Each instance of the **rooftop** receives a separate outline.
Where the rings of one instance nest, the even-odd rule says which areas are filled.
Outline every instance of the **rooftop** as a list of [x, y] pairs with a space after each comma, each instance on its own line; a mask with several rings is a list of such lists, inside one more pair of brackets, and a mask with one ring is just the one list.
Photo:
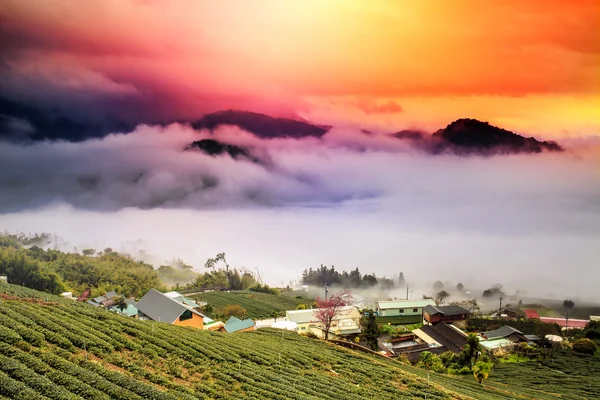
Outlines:
[[[297, 323], [303, 323], [316, 322], [316, 318], [314, 312], [318, 309], [308, 309], [304, 310], [291, 310], [286, 312], [288, 320]], [[359, 318], [360, 315], [355, 307], [351, 306], [340, 307], [334, 318], [336, 320], [347, 318]]]
[[127, 308], [123, 309], [123, 311], [121, 311], [118, 307], [114, 306], [110, 307], [110, 310], [113, 311], [120, 313], [125, 316], [132, 317], [138, 314], [138, 309], [132, 304], [128, 304]]
[[410, 308], [421, 308], [425, 307], [429, 305], [435, 306], [435, 301], [432, 299], [421, 299], [417, 300], [405, 300], [383, 301], [378, 301], [377, 304], [379, 309], [389, 309]]
[[540, 318], [539, 314], [536, 310], [530, 309], [527, 309], [523, 310], [527, 319], [538, 319]]
[[188, 310], [202, 317], [205, 317], [192, 307], [168, 297], [162, 293], [154, 289], [150, 289], [140, 300], [137, 304], [137, 309], [153, 320], [173, 323], [184, 311]]
[[250, 328], [256, 326], [253, 320], [249, 318], [244, 320], [241, 320], [233, 316], [225, 323], [225, 328], [226, 332], [230, 333]]
[[522, 332], [510, 326], [505, 325], [497, 329], [490, 331], [482, 332], [481, 335], [483, 337], [487, 340], [493, 340], [505, 338], [515, 333], [522, 334]]
[[558, 318], [540, 317], [540, 321], [546, 323], [556, 323], [562, 328], [566, 327], [571, 328], [584, 328], [589, 322], [589, 320], [573, 319], [569, 318], [568, 321], [564, 318]]
[[424, 307], [424, 311], [431, 315], [438, 314], [449, 316], [462, 315], [466, 314], [470, 314], [469, 310], [459, 306], [455, 305], [441, 306], [429, 305]]

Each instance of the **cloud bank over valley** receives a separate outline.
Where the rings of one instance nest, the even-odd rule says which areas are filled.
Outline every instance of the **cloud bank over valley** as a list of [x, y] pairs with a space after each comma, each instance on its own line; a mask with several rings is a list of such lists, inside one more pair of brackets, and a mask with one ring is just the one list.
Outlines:
[[[180, 123], [166, 126], [139, 125], [133, 132], [77, 142], [41, 141], [30, 143], [0, 142], [0, 230], [56, 233], [74, 247], [109, 247], [135, 253], [142, 249], [159, 262], [178, 256], [200, 269], [207, 258], [224, 250], [233, 265], [257, 267], [275, 283], [299, 277], [301, 270], [324, 263], [340, 269], [360, 268], [362, 272], [393, 276], [403, 271], [409, 280], [425, 282], [441, 279], [483, 285], [497, 282], [543, 295], [556, 290], [590, 296], [596, 291], [591, 283], [599, 281], [600, 227], [600, 162], [593, 143], [583, 152], [574, 144], [565, 151], [488, 156], [433, 155], [393, 135], [332, 127], [321, 137], [263, 139], [234, 125], [216, 127], [212, 133]], [[252, 156], [211, 155], [197, 149], [184, 150], [190, 143], [209, 138], [242, 149]]]

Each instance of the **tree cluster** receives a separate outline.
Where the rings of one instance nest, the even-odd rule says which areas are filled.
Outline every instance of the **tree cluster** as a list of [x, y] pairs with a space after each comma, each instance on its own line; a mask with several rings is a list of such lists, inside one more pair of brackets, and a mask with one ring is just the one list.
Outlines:
[[494, 364], [488, 356], [482, 353], [482, 349], [477, 336], [470, 334], [462, 351], [459, 355], [449, 351], [441, 354], [439, 356], [428, 351], [422, 352], [417, 366], [423, 368], [431, 370], [435, 372], [462, 375], [473, 374], [480, 384], [488, 377]]
[[75, 252], [68, 253], [53, 249], [44, 249], [38, 246], [26, 247], [24, 243], [41, 243], [44, 239], [38, 235], [26, 240], [19, 236], [4, 234], [0, 236], [0, 275], [6, 275], [10, 283], [12, 283], [55, 294], [69, 290], [80, 294], [90, 287], [92, 296], [101, 295], [108, 291], [113, 290], [126, 296], [132, 296], [139, 297], [151, 288], [164, 289], [157, 272], [151, 265], [138, 261], [127, 255], [118, 254], [109, 248], [99, 252], [89, 250], [82, 254]]
[[315, 269], [311, 268], [303, 271], [302, 278], [302, 283], [306, 285], [321, 286], [340, 286], [346, 288], [356, 288], [371, 287], [378, 284], [385, 288], [390, 288], [394, 287], [394, 280], [383, 277], [378, 278], [375, 274], [368, 274], [362, 275], [358, 268], [349, 272], [345, 271], [340, 272], [336, 271], [333, 265], [329, 268], [321, 264], [320, 268]]

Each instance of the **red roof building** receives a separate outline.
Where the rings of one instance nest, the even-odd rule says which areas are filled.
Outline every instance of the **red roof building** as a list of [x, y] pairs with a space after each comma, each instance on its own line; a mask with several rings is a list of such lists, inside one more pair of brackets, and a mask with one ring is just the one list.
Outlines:
[[569, 318], [567, 321], [565, 318], [557, 318], [541, 317], [540, 320], [544, 323], [554, 323], [558, 324], [562, 328], [584, 328], [589, 322], [589, 320], [573, 319]]
[[540, 317], [537, 311], [535, 310], [529, 309], [525, 309], [524, 312], [527, 319], [540, 319]]

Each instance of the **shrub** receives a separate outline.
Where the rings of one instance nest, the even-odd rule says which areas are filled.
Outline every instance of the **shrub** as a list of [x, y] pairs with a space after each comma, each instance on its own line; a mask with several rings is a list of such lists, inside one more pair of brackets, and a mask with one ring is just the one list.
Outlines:
[[483, 381], [488, 378], [489, 374], [491, 371], [493, 364], [484, 362], [482, 361], [478, 361], [474, 366], [472, 370], [474, 376], [481, 385]]
[[573, 350], [574, 350], [580, 353], [588, 354], [592, 355], [597, 351], [598, 347], [594, 342], [589, 339], [585, 338], [586, 339], [580, 339], [573, 343]]
[[245, 308], [238, 304], [232, 304], [227, 306], [224, 310], [224, 314], [225, 318], [230, 318], [228, 317], [234, 316], [239, 318], [243, 318], [245, 317], [247, 313]]
[[423, 351], [420, 356], [420, 360], [417, 364], [418, 367], [423, 368], [434, 371], [434, 372], [445, 373], [446, 369], [440, 357], [428, 351]]

